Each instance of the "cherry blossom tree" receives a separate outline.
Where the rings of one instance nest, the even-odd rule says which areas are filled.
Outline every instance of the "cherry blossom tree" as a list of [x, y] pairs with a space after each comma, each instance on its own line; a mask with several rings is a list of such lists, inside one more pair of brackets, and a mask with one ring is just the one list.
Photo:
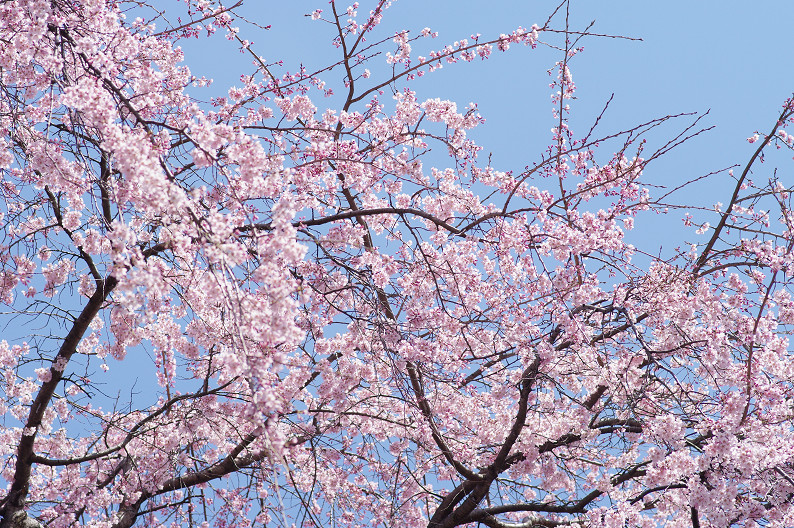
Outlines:
[[[646, 166], [703, 129], [697, 116], [667, 116], [620, 131], [599, 133], [599, 116], [586, 134], [578, 136], [569, 125], [575, 86], [569, 64], [587, 33], [567, 26], [566, 1], [543, 24], [439, 45], [431, 29], [387, 33], [380, 25], [390, 1], [342, 6], [333, 1], [310, 14], [336, 48], [337, 61], [322, 70], [290, 73], [263, 61], [236, 26], [239, 8], [207, 0], [152, 4], [104, 0], [11, 0], [0, 3], [0, 171], [0, 297], [4, 335], [0, 341], [2, 493], [0, 527], [263, 526], [456, 527], [790, 526], [794, 524], [794, 368], [787, 338], [794, 322], [791, 272], [794, 237], [790, 182], [758, 163], [794, 145], [784, 128], [794, 123], [794, 101], [786, 100], [769, 128], [749, 138], [758, 147], [744, 166], [712, 177], [731, 182], [722, 205], [709, 212], [643, 181]], [[501, 52], [531, 53], [539, 45], [557, 46], [560, 59], [551, 65], [554, 127], [548, 147], [522, 171], [499, 171], [466, 134], [483, 121], [476, 108], [441, 99], [420, 100], [412, 86], [418, 78]], [[194, 96], [208, 82], [185, 67], [178, 43], [219, 31], [255, 62], [258, 71], [207, 105]], [[688, 238], [663, 256], [641, 246], [643, 229], [665, 215], [683, 217]], [[145, 390], [115, 391], [115, 384], [145, 374]], [[679, 128], [654, 147], [650, 131], [671, 123]], [[184, 18], [163, 17], [163, 5], [188, 11]]]

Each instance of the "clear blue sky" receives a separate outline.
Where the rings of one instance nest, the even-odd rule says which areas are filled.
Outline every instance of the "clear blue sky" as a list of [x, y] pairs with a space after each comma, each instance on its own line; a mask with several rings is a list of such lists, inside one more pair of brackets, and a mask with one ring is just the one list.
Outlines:
[[[614, 132], [657, 117], [684, 112], [709, 112], [702, 125], [717, 127], [651, 165], [646, 172], [646, 181], [670, 186], [734, 164], [744, 164], [754, 148], [745, 141], [748, 136], [771, 127], [784, 99], [794, 91], [794, 67], [791, 23], [794, 19], [794, 2], [787, 0], [752, 2], [732, 0], [669, 0], [662, 2], [615, 0], [572, 0], [571, 5], [571, 30], [581, 30], [594, 20], [593, 32], [639, 38], [643, 41], [588, 37], [581, 42], [585, 49], [571, 64], [578, 99], [572, 102], [574, 132], [584, 135], [612, 93], [614, 98], [599, 131]], [[561, 57], [558, 51], [540, 47], [536, 50], [514, 46], [507, 54], [495, 54], [489, 61], [451, 65], [412, 84], [422, 98], [439, 97], [455, 100], [461, 107], [474, 100], [487, 122], [473, 134], [499, 170], [518, 170], [538, 160], [549, 140], [552, 125], [548, 69]], [[417, 32], [427, 26], [439, 33], [439, 38], [428, 43], [436, 48], [478, 32], [486, 39], [520, 26], [542, 25], [559, 2], [546, 0], [399, 0], [388, 10], [376, 36], [403, 28]], [[268, 61], [284, 60], [284, 70], [295, 71], [300, 63], [310, 68], [324, 66], [338, 56], [329, 43], [334, 34], [332, 26], [303, 16], [318, 7], [331, 14], [326, 0], [299, 0], [292, 2], [250, 1], [241, 12], [253, 22], [272, 26], [265, 32], [240, 22], [241, 37], [254, 41], [254, 49]], [[238, 53], [220, 34], [201, 46], [183, 40], [187, 63], [195, 74], [215, 78], [214, 92], [236, 83], [240, 74], [253, 72], [249, 57]], [[725, 176], [693, 188], [685, 199], [696, 196], [703, 205], [727, 201], [731, 185]], [[681, 130], [676, 124], [660, 131], [656, 137], [659, 142]], [[359, 13], [361, 19], [376, 2], [362, 0]], [[678, 214], [653, 229], [661, 238], [667, 221], [680, 222]], [[551, 26], [564, 28], [564, 17], [558, 15]], [[547, 37], [549, 42], [560, 43], [559, 37]], [[602, 162], [610, 153], [601, 151]], [[334, 108], [334, 100], [324, 101]]]

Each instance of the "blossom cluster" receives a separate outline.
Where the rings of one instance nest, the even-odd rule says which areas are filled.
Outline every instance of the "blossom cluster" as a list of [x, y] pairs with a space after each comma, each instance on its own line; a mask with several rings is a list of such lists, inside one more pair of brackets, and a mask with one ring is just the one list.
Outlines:
[[[358, 3], [315, 10], [307, 17], [329, 27], [341, 58], [325, 69], [287, 71], [256, 56], [252, 42], [240, 39], [238, 9], [212, 0], [185, 0], [186, 19], [165, 28], [167, 17], [136, 2], [16, 0], [0, 4], [0, 302], [11, 332], [0, 341], [1, 476], [8, 485], [0, 499], [2, 523], [22, 518], [47, 527], [215, 526], [262, 525], [348, 526], [579, 525], [591, 527], [658, 526], [793, 525], [794, 431], [791, 408], [794, 384], [789, 338], [794, 322], [794, 223], [790, 186], [778, 178], [759, 186], [749, 180], [755, 156], [739, 176], [730, 202], [684, 213], [684, 229], [698, 242], [661, 254], [645, 234], [654, 220], [688, 204], [667, 204], [643, 178], [659, 152], [648, 154], [642, 134], [668, 117], [605, 138], [577, 137], [568, 122], [576, 92], [568, 27], [555, 42], [554, 20], [489, 38], [476, 34], [418, 55], [431, 30], [377, 33], [391, 1], [374, 1], [362, 20]], [[501, 170], [485, 158], [471, 131], [484, 122], [476, 104], [424, 97], [411, 81], [447, 65], [481, 59], [520, 43], [533, 50], [545, 39], [564, 55], [551, 70], [552, 123], [548, 147], [521, 171]], [[183, 60], [179, 39], [209, 37], [219, 29], [255, 58], [256, 72], [208, 103]], [[793, 145], [794, 103], [787, 101], [771, 133], [750, 137], [759, 147]]]

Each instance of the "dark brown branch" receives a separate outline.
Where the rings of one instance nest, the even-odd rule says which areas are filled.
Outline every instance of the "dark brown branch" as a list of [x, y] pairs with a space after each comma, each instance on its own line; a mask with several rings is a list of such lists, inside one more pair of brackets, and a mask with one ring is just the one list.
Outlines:
[[[436, 217], [422, 210], [413, 208], [404, 208], [382, 207], [383, 208], [361, 209], [355, 209], [317, 219], [297, 221], [292, 223], [293, 227], [300, 228], [322, 225], [342, 220], [354, 218], [358, 219], [363, 217], [387, 214], [394, 214], [399, 215], [410, 214], [429, 220], [439, 227], [441, 227], [455, 234], [462, 234], [463, 230], [459, 229]], [[245, 232], [253, 230], [272, 230], [271, 223], [258, 223], [260, 224], [249, 225], [238, 227], [237, 230], [241, 232]]]
[[23, 510], [29, 487], [34, 455], [34, 442], [45, 411], [51, 402], [56, 388], [63, 376], [64, 369], [75, 352], [78, 345], [109, 295], [118, 283], [114, 277], [110, 276], [105, 279], [97, 282], [98, 287], [71, 327], [50, 367], [50, 379], [43, 383], [32, 404], [25, 424], [25, 428], [17, 449], [14, 475], [8, 492], [2, 503], [0, 528], [10, 528], [12, 519], [16, 512]]
[[456, 460], [452, 452], [435, 424], [434, 417], [426, 398], [418, 375], [415, 367], [410, 369], [410, 381], [417, 401], [417, 405], [425, 418], [431, 429], [431, 436], [447, 461], [460, 475], [470, 481], [477, 481], [482, 480], [482, 476], [475, 473]]
[[713, 248], [720, 236], [730, 216], [734, 206], [737, 202], [745, 180], [755, 162], [760, 156], [765, 147], [772, 141], [779, 127], [783, 125], [787, 119], [794, 115], [794, 103], [790, 103], [784, 110], [779, 117], [772, 129], [766, 136], [757, 148], [744, 168], [741, 175], [736, 183], [733, 194], [712, 235], [706, 246], [700, 255], [692, 272], [693, 276], [697, 276], [699, 271], [707, 262]]
[[59, 466], [83, 463], [105, 457], [121, 450], [138, 435], [143, 426], [165, 413], [172, 407], [179, 402], [184, 400], [201, 398], [202, 397], [216, 394], [238, 379], [234, 378], [219, 386], [211, 390], [175, 396], [168, 400], [156, 411], [148, 415], [131, 428], [124, 439], [118, 444], [108, 449], [79, 457], [64, 459], [50, 459], [34, 453], [31, 458], [31, 462], [49, 466]]
[[535, 359], [523, 372], [521, 378], [517, 412], [510, 431], [503, 442], [499, 452], [490, 467], [495, 471], [499, 472], [503, 471], [508, 455], [514, 446], [525, 424], [528, 408], [528, 399], [535, 382], [537, 378], [541, 361], [539, 356], [536, 355]]

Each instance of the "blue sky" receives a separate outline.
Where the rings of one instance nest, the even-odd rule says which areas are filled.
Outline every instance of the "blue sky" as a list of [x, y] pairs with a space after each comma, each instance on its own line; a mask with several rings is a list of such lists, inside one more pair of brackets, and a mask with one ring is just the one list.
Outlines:
[[[790, 24], [794, 17], [794, 2], [780, 0], [763, 2], [699, 0], [695, 1], [669, 0], [665, 2], [573, 0], [570, 4], [570, 29], [581, 30], [594, 20], [593, 32], [630, 37], [639, 40], [587, 37], [581, 43], [585, 50], [570, 63], [578, 95], [572, 103], [572, 129], [583, 136], [612, 94], [614, 98], [599, 128], [605, 135], [658, 117], [685, 112], [709, 113], [700, 124], [715, 127], [652, 164], [645, 173], [646, 181], [670, 187], [747, 160], [754, 149], [745, 139], [757, 131], [770, 130], [783, 102], [794, 90], [794, 69]], [[473, 100], [487, 121], [471, 135], [490, 153], [497, 170], [518, 170], [538, 160], [549, 141], [552, 125], [548, 69], [560, 58], [561, 52], [542, 46], [534, 50], [515, 45], [507, 54], [496, 53], [488, 61], [451, 65], [411, 84], [421, 99], [437, 97], [456, 101], [460, 109]], [[440, 34], [429, 43], [434, 49], [477, 32], [485, 39], [536, 23], [542, 25], [559, 2], [546, 0], [492, 0], [488, 3], [470, 0], [395, 0], [375, 35], [384, 37], [398, 29], [410, 29], [414, 34], [427, 26]], [[265, 32], [239, 21], [240, 36], [254, 42], [253, 49], [269, 62], [284, 60], [283, 71], [325, 66], [339, 55], [330, 44], [334, 27], [303, 15], [319, 8], [331, 14], [326, 0], [286, 2], [248, 2], [241, 11], [249, 20], [271, 28]], [[219, 34], [207, 41], [181, 41], [193, 74], [215, 78], [214, 91], [223, 92], [228, 85], [238, 83], [240, 74], [254, 71], [250, 61]], [[689, 190], [687, 195], [678, 198], [708, 206], [728, 199], [732, 185], [725, 173]], [[671, 221], [680, 226], [680, 213], [646, 227], [667, 246], [681, 240], [664, 240]], [[692, 121], [682, 120], [652, 136], [662, 143]], [[362, 0], [359, 13], [361, 19], [376, 3]], [[564, 28], [564, 10], [552, 21], [552, 27]], [[602, 162], [611, 153], [606, 149], [600, 153]], [[560, 43], [559, 37], [549, 36], [546, 41]], [[422, 45], [417, 43], [414, 50], [421, 54]], [[333, 109], [334, 99], [324, 101]]]

